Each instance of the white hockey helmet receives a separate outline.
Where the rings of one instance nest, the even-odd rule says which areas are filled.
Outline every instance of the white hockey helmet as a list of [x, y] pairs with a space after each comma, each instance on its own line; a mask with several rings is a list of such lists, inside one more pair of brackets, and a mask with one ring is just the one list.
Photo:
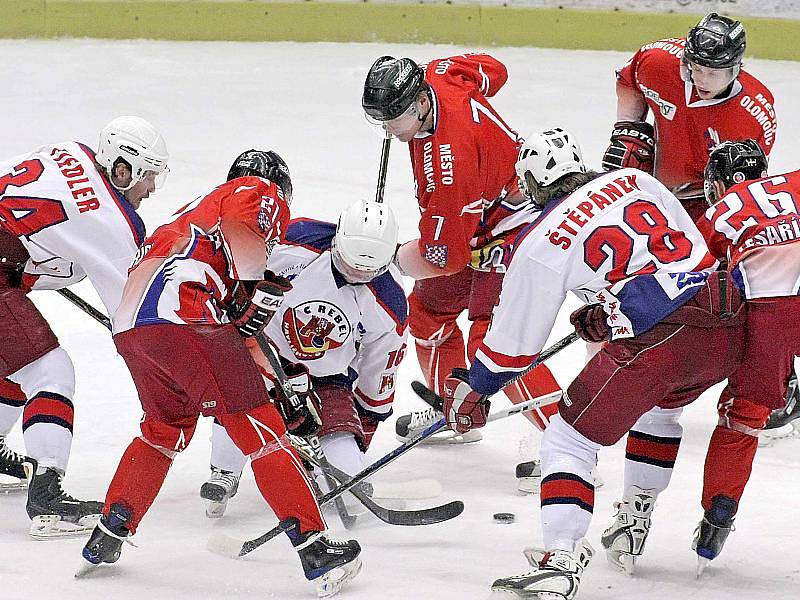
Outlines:
[[586, 172], [580, 148], [574, 136], [561, 128], [554, 129], [534, 134], [524, 141], [520, 149], [515, 168], [526, 197], [531, 198], [531, 192], [534, 182], [540, 187], [546, 187], [552, 184], [565, 175], [572, 173], [582, 173]]
[[110, 173], [117, 161], [121, 159], [131, 166], [132, 180], [128, 186], [117, 188], [121, 191], [126, 191], [145, 178], [149, 171], [156, 175], [156, 187], [162, 187], [168, 171], [167, 162], [169, 157], [164, 139], [148, 121], [136, 116], [122, 116], [114, 119], [104, 127], [101, 132], [95, 160]]
[[388, 204], [371, 201], [358, 201], [342, 212], [340, 216], [331, 250], [334, 265], [349, 283], [367, 283], [387, 270], [395, 255], [398, 235], [398, 224], [394, 214]]

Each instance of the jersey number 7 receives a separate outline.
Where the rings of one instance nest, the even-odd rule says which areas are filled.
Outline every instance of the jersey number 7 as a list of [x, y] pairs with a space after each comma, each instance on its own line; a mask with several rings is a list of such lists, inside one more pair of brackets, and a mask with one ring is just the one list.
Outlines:
[[50, 226], [66, 221], [68, 217], [61, 202], [51, 199], [32, 197], [10, 196], [5, 195], [7, 188], [11, 186], [19, 188], [39, 180], [45, 169], [39, 159], [25, 161], [14, 167], [13, 171], [0, 177], [0, 219], [7, 230], [18, 236], [30, 236]]

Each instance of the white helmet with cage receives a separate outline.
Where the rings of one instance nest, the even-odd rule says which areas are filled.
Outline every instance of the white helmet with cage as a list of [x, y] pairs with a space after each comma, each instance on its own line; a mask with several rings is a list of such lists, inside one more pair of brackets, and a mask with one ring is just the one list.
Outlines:
[[341, 213], [332, 246], [331, 251], [334, 265], [349, 283], [367, 283], [387, 270], [395, 255], [398, 235], [398, 224], [394, 214], [388, 204], [371, 201], [358, 201]]
[[164, 139], [147, 120], [135, 116], [122, 116], [114, 119], [104, 127], [101, 132], [95, 160], [110, 173], [120, 159], [131, 167], [132, 177], [130, 184], [124, 187], [116, 187], [121, 191], [126, 191], [145, 178], [149, 172], [156, 176], [156, 187], [162, 187], [168, 171], [167, 162], [169, 157]]
[[582, 153], [575, 137], [559, 127], [529, 136], [521, 146], [515, 168], [518, 176], [524, 188], [525, 195], [530, 198], [534, 184], [540, 187], [547, 187], [555, 182], [565, 175], [572, 173], [585, 173], [586, 169], [582, 159]]

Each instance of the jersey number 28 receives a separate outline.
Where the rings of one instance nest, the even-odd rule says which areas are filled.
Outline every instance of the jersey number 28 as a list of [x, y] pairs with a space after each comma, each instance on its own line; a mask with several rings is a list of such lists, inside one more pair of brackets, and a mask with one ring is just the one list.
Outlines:
[[[645, 237], [649, 255], [662, 264], [668, 264], [688, 258], [691, 254], [693, 247], [691, 242], [683, 232], [670, 228], [666, 217], [656, 205], [644, 200], [637, 200], [624, 208], [623, 220], [636, 235]], [[610, 257], [613, 266], [607, 273], [605, 277], [610, 284], [634, 275], [650, 274], [658, 270], [655, 261], [651, 260], [632, 272], [630, 264], [634, 253], [634, 238], [619, 225], [605, 225], [597, 228], [584, 242], [584, 261], [596, 273]]]

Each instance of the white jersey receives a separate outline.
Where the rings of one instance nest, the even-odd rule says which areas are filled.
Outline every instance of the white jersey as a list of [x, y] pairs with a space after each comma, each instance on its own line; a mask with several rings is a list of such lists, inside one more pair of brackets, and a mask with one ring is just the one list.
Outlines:
[[34, 289], [61, 289], [88, 276], [109, 313], [113, 314], [119, 303], [129, 268], [144, 237], [144, 224], [133, 208], [95, 167], [93, 151], [75, 141], [41, 147], [33, 153], [12, 158], [0, 164], [0, 218], [5, 229], [18, 237], [31, 256], [25, 265], [24, 282]]
[[306, 365], [311, 375], [345, 385], [354, 390], [359, 407], [381, 420], [390, 415], [398, 367], [405, 352], [408, 307], [399, 273], [394, 267], [368, 284], [352, 286], [333, 270], [329, 248], [335, 231], [335, 225], [308, 219], [291, 221], [286, 234], [286, 242], [276, 246], [268, 260], [268, 268], [279, 275], [290, 278], [293, 287], [284, 297], [279, 310], [271, 319], [265, 331], [284, 358]]
[[517, 239], [490, 327], [478, 351], [471, 372], [470, 382], [479, 393], [494, 393], [506, 382], [533, 362], [545, 343], [568, 290], [585, 302], [604, 302], [615, 337], [629, 337], [647, 330], [692, 297], [708, 271], [717, 265], [699, 231], [674, 195], [652, 176], [634, 169], [623, 169], [599, 176], [563, 199], [550, 203], [537, 220], [521, 233]]

